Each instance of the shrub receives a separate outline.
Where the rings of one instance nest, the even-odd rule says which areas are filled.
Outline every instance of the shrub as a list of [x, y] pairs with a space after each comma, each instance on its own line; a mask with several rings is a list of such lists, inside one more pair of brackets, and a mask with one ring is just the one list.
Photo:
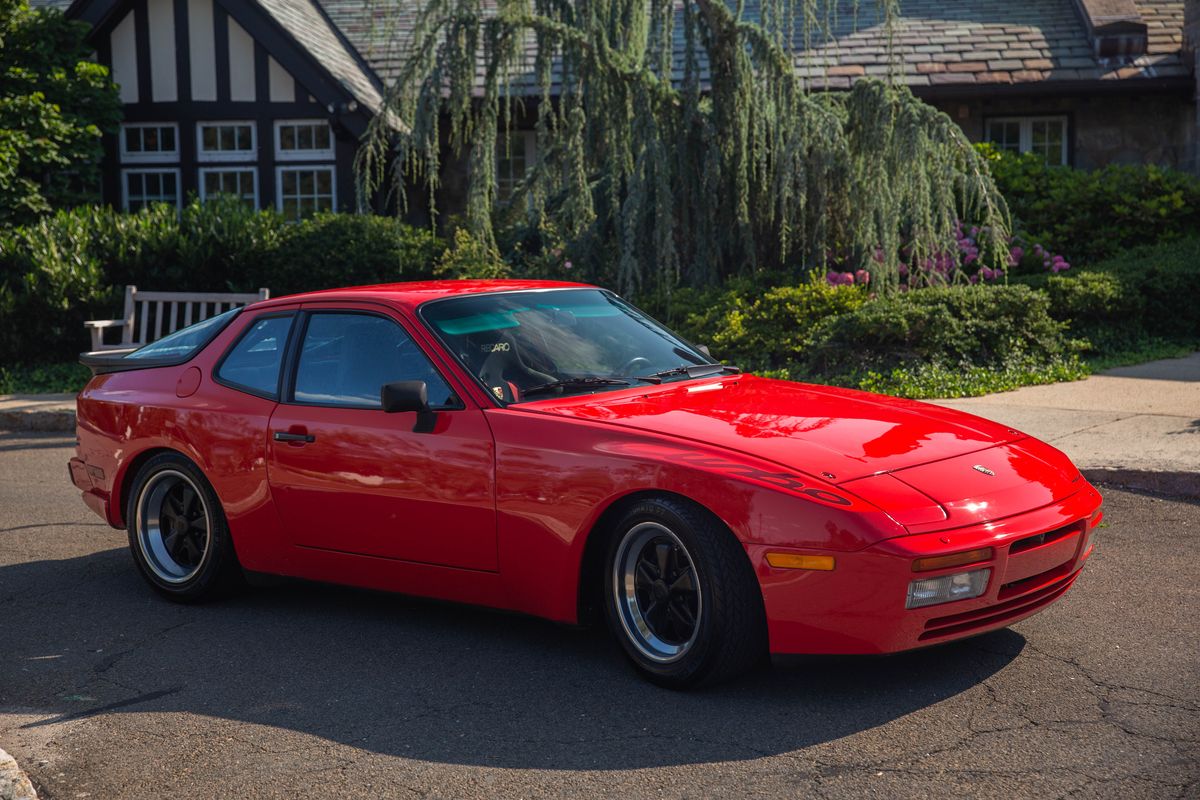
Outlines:
[[974, 369], [1030, 371], [1056, 364], [1072, 364], [1076, 352], [1066, 335], [1066, 325], [1050, 317], [1048, 296], [1023, 286], [952, 286], [918, 290], [868, 303], [852, 312], [828, 319], [813, 335], [813, 346], [793, 374], [799, 377], [818, 376], [830, 382], [858, 385], [867, 374], [888, 375], [899, 369], [969, 370]]
[[679, 328], [680, 333], [696, 342], [708, 345], [716, 357], [739, 365], [746, 369], [771, 370], [785, 369], [803, 356], [812, 343], [812, 334], [822, 322], [833, 316], [853, 311], [867, 301], [867, 293], [863, 287], [830, 285], [822, 279], [800, 285], [761, 289], [748, 282], [741, 282], [721, 293], [678, 293], [673, 303], [677, 310], [685, 303], [689, 306]]
[[1189, 174], [1152, 165], [1112, 165], [1092, 171], [1047, 166], [1037, 155], [1003, 153], [981, 144], [981, 148], [988, 156], [993, 175], [1018, 224], [1046, 248], [1067, 255], [1075, 265], [1095, 263], [1130, 247], [1188, 236], [1200, 227], [1200, 179]]
[[1095, 265], [1092, 269], [1072, 275], [1051, 276], [1045, 282], [1045, 289], [1051, 301], [1051, 314], [1069, 323], [1072, 335], [1086, 339], [1089, 352], [1111, 356], [1120, 351], [1137, 351], [1159, 343], [1200, 344], [1200, 307], [1195, 300], [1196, 287], [1200, 284], [1200, 236], [1162, 244], [1139, 247]]
[[433, 276], [434, 262], [441, 243], [429, 230], [408, 225], [392, 217], [325, 213], [304, 221], [297, 225], [285, 225], [277, 246], [270, 249], [260, 265], [251, 265], [238, 276], [238, 289], [245, 291], [267, 286], [276, 295], [353, 285], [427, 279]]
[[439, 278], [491, 279], [508, 277], [511, 273], [510, 267], [501, 257], [496, 248], [471, 236], [465, 228], [459, 228], [454, 233], [452, 246], [443, 252], [434, 271]]
[[266, 286], [275, 295], [346, 285], [430, 278], [439, 244], [435, 235], [388, 217], [326, 214], [292, 225], [272, 211], [254, 211], [231, 199], [190, 204], [180, 211], [163, 206], [128, 214], [101, 207], [86, 207], [60, 212], [23, 228], [0, 231], [0, 364], [33, 363], [69, 360], [89, 344], [83, 320], [115, 317], [121, 312], [124, 286], [132, 284], [147, 290], [250, 291]]

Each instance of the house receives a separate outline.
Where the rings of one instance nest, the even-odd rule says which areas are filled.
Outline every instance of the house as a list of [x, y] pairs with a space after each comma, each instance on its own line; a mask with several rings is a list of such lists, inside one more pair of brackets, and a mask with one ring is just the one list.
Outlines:
[[[358, 206], [352, 169], [357, 145], [401, 62], [402, 47], [420, 6], [413, 0], [75, 0], [69, 3], [41, 0], [88, 24], [98, 60], [110, 67], [124, 103], [125, 123], [106, 148], [105, 201], [132, 210], [160, 200], [178, 205], [190, 194], [233, 193], [256, 207], [274, 207], [292, 219], [326, 209], [353, 210]], [[796, 54], [796, 70], [817, 89], [847, 89], [854, 80], [893, 73], [957, 122], [971, 139], [990, 141], [1005, 150], [1038, 153], [1050, 163], [1090, 168], [1110, 163], [1150, 162], [1200, 172], [1195, 44], [1200, 38], [1200, 0], [905, 0], [890, 40], [873, 13], [874, 2], [847, 3], [831, 36]], [[533, 135], [517, 132], [518, 142], [501, 150], [498, 171], [503, 192], [519, 179], [535, 156]], [[453, 193], [465, 183], [460, 174], [446, 176], [443, 189]], [[445, 169], [462, 170], [451, 160]]]

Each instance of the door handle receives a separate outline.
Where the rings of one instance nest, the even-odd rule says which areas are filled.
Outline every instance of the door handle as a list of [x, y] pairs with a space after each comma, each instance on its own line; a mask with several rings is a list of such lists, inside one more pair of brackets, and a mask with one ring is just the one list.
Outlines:
[[311, 443], [315, 441], [315, 436], [301, 433], [295, 433], [279, 431], [274, 431], [273, 435], [274, 441], [298, 443]]

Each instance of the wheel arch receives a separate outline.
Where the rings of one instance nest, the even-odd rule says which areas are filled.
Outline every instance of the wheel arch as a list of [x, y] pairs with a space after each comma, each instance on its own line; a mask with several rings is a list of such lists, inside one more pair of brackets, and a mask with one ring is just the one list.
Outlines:
[[[728, 523], [709, 507], [692, 497], [678, 492], [659, 488], [632, 491], [612, 499], [598, 515], [587, 531], [577, 575], [577, 619], [580, 625], [592, 625], [602, 619], [603, 588], [601, 578], [603, 573], [605, 552], [616, 523], [627, 509], [643, 501], [658, 498], [670, 499], [685, 503], [708, 516], [741, 545], [741, 541]], [[746, 554], [747, 565], [752, 567]]]
[[158, 455], [167, 454], [178, 455], [200, 469], [194, 458], [181, 450], [172, 447], [154, 446], [143, 450], [123, 464], [114, 481], [112, 496], [116, 501], [112, 506], [112, 521], [116, 527], [125, 527], [128, 521], [126, 512], [134, 480], [144, 464]]

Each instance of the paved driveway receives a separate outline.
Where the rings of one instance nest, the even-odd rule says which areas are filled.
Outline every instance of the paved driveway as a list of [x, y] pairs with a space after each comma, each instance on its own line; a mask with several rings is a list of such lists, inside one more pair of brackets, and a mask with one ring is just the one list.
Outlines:
[[274, 797], [599, 797], [822, 796], [835, 797], [1198, 797], [1200, 782], [1200, 506], [1108, 490], [1107, 524], [1089, 568], [1064, 601], [1011, 630], [890, 659], [801, 659], [714, 690], [687, 695], [661, 690], [637, 680], [604, 636], [514, 616], [336, 588], [296, 584], [257, 590], [215, 605], [175, 606], [155, 597], [134, 572], [123, 538], [87, 512], [67, 482], [68, 437], [0, 434], [0, 745], [24, 764], [45, 798]]

